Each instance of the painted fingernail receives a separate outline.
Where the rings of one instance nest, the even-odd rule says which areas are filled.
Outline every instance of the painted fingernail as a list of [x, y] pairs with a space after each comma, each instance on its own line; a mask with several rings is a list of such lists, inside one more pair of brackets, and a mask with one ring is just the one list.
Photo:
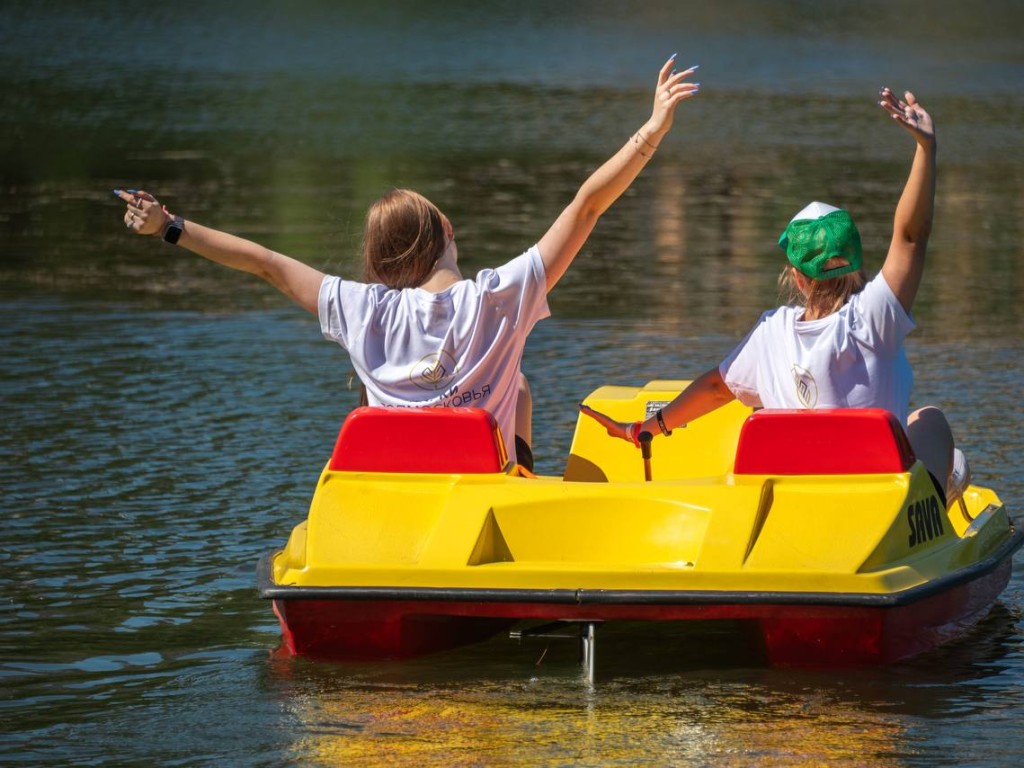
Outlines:
[[695, 71], [699, 69], [701, 65], [697, 64], [690, 67], [689, 68], [690, 71]]
[[132, 189], [128, 189], [127, 192], [131, 194], [135, 194], [136, 192], [136, 190]]
[[678, 55], [678, 53], [674, 53], [670, 56], [670, 60], [674, 60]]
[[113, 192], [115, 195], [120, 196], [121, 192], [122, 191], [118, 189], [114, 189]]

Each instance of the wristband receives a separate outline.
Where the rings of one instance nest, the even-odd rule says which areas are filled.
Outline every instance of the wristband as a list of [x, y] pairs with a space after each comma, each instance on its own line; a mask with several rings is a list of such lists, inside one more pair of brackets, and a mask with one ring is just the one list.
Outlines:
[[642, 425], [642, 421], [636, 421], [626, 426], [626, 439], [633, 443], [635, 447], [640, 447], [639, 436], [639, 432]]
[[668, 429], [663, 418], [662, 409], [657, 409], [656, 416], [657, 422], [661, 431], [664, 436], [670, 436], [672, 433], [672, 431]]

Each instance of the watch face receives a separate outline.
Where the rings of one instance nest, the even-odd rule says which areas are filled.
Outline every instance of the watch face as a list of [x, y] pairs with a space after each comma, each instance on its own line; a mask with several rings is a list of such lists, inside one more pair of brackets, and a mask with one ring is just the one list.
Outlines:
[[164, 240], [171, 244], [177, 244], [183, 229], [181, 221], [176, 218], [168, 226], [164, 234]]

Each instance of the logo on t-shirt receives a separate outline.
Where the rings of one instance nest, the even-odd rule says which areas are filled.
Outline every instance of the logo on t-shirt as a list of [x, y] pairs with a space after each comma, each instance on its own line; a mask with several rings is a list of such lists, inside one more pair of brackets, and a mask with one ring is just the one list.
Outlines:
[[794, 382], [796, 397], [804, 407], [810, 409], [815, 407], [818, 397], [818, 389], [813, 375], [808, 371], [798, 365], [794, 365], [791, 370]]
[[455, 359], [445, 351], [441, 351], [429, 354], [413, 365], [409, 378], [412, 383], [419, 388], [428, 391], [440, 391], [447, 388], [457, 372]]

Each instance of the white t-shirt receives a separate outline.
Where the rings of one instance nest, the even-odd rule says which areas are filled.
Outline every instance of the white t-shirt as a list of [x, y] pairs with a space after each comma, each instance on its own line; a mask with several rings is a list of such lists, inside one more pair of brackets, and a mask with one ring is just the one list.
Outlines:
[[744, 404], [755, 407], [790, 408], [876, 407], [889, 410], [905, 425], [908, 414], [913, 375], [903, 347], [904, 338], [915, 326], [913, 319], [903, 308], [880, 272], [862, 291], [852, 296], [840, 310], [824, 318], [807, 321], [800, 320], [804, 312], [803, 307], [785, 306], [766, 312], [746, 337], [718, 367], [727, 388]]
[[465, 279], [436, 294], [419, 288], [393, 290], [378, 284], [366, 284], [329, 276], [321, 283], [318, 311], [323, 335], [348, 350], [360, 380], [365, 384], [370, 405], [393, 406], [473, 406], [485, 408], [494, 415], [510, 454], [514, 453], [514, 423], [520, 365], [526, 339], [536, 322], [549, 316], [544, 265], [536, 246], [497, 269], [483, 269], [474, 280]]

